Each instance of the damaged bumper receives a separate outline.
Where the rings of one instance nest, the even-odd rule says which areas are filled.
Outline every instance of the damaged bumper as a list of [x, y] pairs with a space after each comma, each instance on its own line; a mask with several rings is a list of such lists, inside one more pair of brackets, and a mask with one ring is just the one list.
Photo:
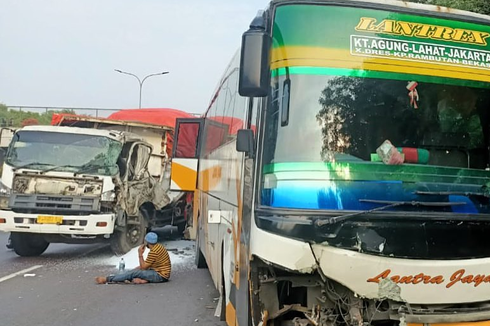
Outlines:
[[115, 222], [116, 217], [115, 214], [99, 214], [77, 215], [48, 215], [17, 213], [12, 211], [0, 210], [0, 231], [7, 232], [25, 232], [32, 233], [55, 234], [94, 235], [113, 234]]
[[458, 260], [415, 260], [376, 256], [332, 247], [327, 244], [309, 244], [303, 241], [279, 236], [252, 226], [252, 253], [254, 257], [251, 277], [255, 316], [257, 320], [272, 320], [297, 322], [293, 325], [313, 325], [332, 326], [342, 324], [336, 322], [341, 314], [350, 325], [358, 326], [369, 320], [373, 323], [397, 322], [401, 326], [414, 326], [446, 324], [469, 324], [490, 326], [490, 303], [488, 299], [488, 284], [490, 284], [490, 258]]
[[466, 308], [464, 312], [461, 308], [459, 309], [455, 309], [443, 311], [428, 311], [428, 309], [424, 309], [425, 311], [418, 310], [407, 311], [403, 313], [392, 315], [392, 320], [400, 320], [405, 322], [410, 326], [418, 326], [430, 324], [433, 326], [443, 326], [440, 324], [452, 324], [452, 326], [464, 326], [462, 325], [471, 326], [490, 326], [490, 310], [478, 308], [470, 309]]
[[[302, 228], [312, 227], [312, 223], [297, 217], [284, 218], [279, 215], [267, 216], [268, 224], [261, 224], [263, 220], [251, 226], [251, 253], [253, 257], [251, 278], [254, 319], [266, 323], [271, 320], [286, 324], [331, 326], [342, 325], [359, 326], [363, 325], [438, 326], [451, 324], [455, 326], [490, 326], [490, 303], [488, 293], [490, 281], [490, 256], [481, 250], [476, 257], [469, 257], [460, 251], [446, 259], [431, 257], [418, 258], [366, 252], [366, 245], [383, 252], [387, 247], [377, 246], [379, 240], [373, 233], [361, 232], [353, 225], [354, 234], [346, 234], [340, 238], [346, 241], [358, 241], [360, 245], [356, 248], [345, 249], [334, 246], [328, 241], [311, 241], [312, 232], [300, 238]], [[418, 241], [409, 241], [405, 238], [390, 238], [381, 244], [402, 244], [396, 248], [408, 249], [416, 245]], [[426, 247], [438, 251], [437, 257], [442, 251], [440, 243], [431, 246], [427, 242]]]
[[483, 302], [488, 301], [488, 285], [490, 281], [490, 258], [459, 260], [429, 260], [397, 259], [370, 255], [331, 247], [327, 245], [311, 245], [323, 273], [329, 278], [347, 287], [361, 297], [371, 299], [382, 300], [386, 299], [413, 304], [457, 304]]

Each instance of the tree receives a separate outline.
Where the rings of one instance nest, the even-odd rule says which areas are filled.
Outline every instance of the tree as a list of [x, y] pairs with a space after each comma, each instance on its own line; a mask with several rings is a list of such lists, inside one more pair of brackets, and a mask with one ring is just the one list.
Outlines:
[[0, 103], [0, 127], [23, 127], [27, 119], [29, 124], [34, 124], [47, 125], [51, 124], [52, 117], [53, 113], [64, 113], [75, 114], [74, 110], [48, 111], [40, 113], [37, 112], [25, 111], [10, 109], [4, 104]]
[[490, 15], [490, 1], [486, 0], [407, 0], [407, 1], [419, 3], [435, 5], [464, 10], [470, 11], [487, 15]]

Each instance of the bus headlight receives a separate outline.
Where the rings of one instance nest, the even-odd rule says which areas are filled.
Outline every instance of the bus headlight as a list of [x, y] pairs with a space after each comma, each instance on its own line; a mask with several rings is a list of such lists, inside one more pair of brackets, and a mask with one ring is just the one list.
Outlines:
[[107, 191], [102, 193], [101, 196], [101, 201], [106, 202], [111, 202], [115, 201], [116, 197], [116, 196], [115, 192], [111, 190], [112, 191]]

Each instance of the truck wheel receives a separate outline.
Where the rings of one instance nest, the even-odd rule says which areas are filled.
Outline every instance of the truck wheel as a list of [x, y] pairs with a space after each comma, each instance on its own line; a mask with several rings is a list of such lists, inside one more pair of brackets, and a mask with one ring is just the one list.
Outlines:
[[195, 244], [195, 263], [198, 269], [202, 269], [207, 268], [207, 264], [204, 256], [200, 248], [199, 241], [199, 230], [197, 230]]
[[111, 240], [111, 248], [113, 252], [117, 255], [122, 255], [128, 252], [133, 248], [138, 246], [142, 244], [147, 230], [148, 225], [148, 221], [144, 218], [141, 212], [138, 217], [139, 219], [139, 224], [133, 224], [127, 223], [123, 230], [115, 230]]
[[184, 223], [177, 224], [177, 227], [179, 235], [183, 235], [184, 232], [186, 228], [186, 222], [182, 222]]
[[48, 248], [49, 244], [42, 235], [26, 233], [12, 232], [11, 235], [12, 245], [14, 250], [17, 255], [25, 257], [32, 256], [38, 256], [42, 254]]

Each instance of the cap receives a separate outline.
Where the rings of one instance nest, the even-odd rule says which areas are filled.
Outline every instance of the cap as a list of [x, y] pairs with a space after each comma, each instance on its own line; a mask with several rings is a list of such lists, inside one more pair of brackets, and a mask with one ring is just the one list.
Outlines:
[[145, 241], [150, 244], [156, 244], [158, 241], [158, 236], [157, 234], [153, 232], [148, 232], [145, 237]]

